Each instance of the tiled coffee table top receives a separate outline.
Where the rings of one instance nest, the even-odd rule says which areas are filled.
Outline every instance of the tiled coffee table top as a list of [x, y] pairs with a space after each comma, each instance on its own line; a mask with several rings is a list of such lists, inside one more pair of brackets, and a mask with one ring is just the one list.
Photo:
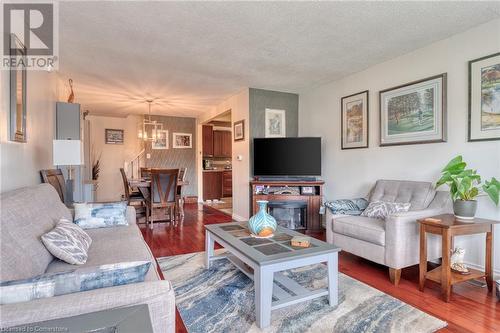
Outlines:
[[328, 243], [312, 238], [310, 238], [311, 245], [307, 248], [295, 247], [291, 245], [291, 239], [295, 236], [305, 236], [295, 231], [281, 227], [276, 230], [273, 237], [269, 238], [258, 238], [252, 237], [247, 227], [247, 222], [235, 222], [231, 223], [214, 224], [205, 226], [207, 230], [247, 256], [259, 264], [269, 264], [300, 257], [305, 257], [322, 253], [337, 252], [341, 249]]

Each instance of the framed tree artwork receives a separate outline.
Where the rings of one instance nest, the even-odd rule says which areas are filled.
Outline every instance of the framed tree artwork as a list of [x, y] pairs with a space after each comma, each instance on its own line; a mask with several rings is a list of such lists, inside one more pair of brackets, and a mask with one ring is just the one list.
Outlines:
[[368, 90], [361, 92], [347, 96], [341, 98], [341, 149], [346, 149], [367, 148], [369, 144], [369, 118], [368, 120], [369, 112], [369, 93]]
[[157, 132], [155, 140], [152, 141], [152, 149], [157, 150], [163, 150], [168, 149], [169, 145], [168, 139], [169, 135], [169, 134], [168, 130], [158, 130], [155, 132]]
[[380, 91], [380, 146], [416, 144], [442, 142], [446, 142], [447, 126], [446, 116], [447, 86], [447, 75], [445, 73], [416, 81], [392, 88]]
[[173, 144], [173, 148], [180, 149], [178, 148], [184, 149], [188, 148], [192, 148], [192, 134], [188, 133], [175, 133], [174, 131], [173, 136], [173, 141], [172, 139]]
[[468, 141], [477, 141], [500, 140], [500, 53], [496, 53], [485, 57], [469, 61], [469, 104]]
[[286, 110], [281, 110], [271, 109], [265, 108], [265, 137], [267, 138], [282, 137], [286, 137]]

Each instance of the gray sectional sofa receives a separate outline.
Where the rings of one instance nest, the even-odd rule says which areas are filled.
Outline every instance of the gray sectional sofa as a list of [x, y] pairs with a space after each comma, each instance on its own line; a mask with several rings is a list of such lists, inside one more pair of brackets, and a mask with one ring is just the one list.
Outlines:
[[[377, 201], [411, 203], [410, 210], [406, 212], [397, 213], [388, 216], [385, 220], [361, 216], [353, 216], [334, 214], [327, 209], [326, 219], [327, 241], [340, 247], [345, 251], [389, 267], [391, 281], [396, 285], [399, 283], [402, 268], [414, 265], [419, 263], [419, 229], [417, 219], [429, 217], [435, 215], [452, 212], [452, 202], [449, 192], [441, 191], [436, 191], [432, 183], [424, 182], [389, 180], [378, 180], [371, 190], [366, 199], [371, 202]], [[428, 260], [436, 259], [441, 257], [441, 239], [435, 235], [428, 235]]]
[[175, 297], [171, 284], [167, 281], [161, 280], [154, 257], [146, 244], [136, 223], [134, 208], [128, 207], [127, 214], [128, 226], [85, 230], [93, 238], [86, 264], [79, 266], [70, 265], [55, 258], [47, 251], [40, 239], [41, 235], [51, 230], [61, 218], [72, 219], [72, 213], [61, 201], [55, 189], [47, 183], [0, 194], [0, 281], [5, 281], [29, 278], [43, 273], [64, 271], [77, 267], [98, 265], [129, 261], [152, 261], [151, 266], [144, 282], [65, 295], [12, 304], [0, 305], [0, 329], [25, 324], [73, 316], [108, 309], [143, 304], [148, 305], [153, 328], [155, 333], [175, 332]]

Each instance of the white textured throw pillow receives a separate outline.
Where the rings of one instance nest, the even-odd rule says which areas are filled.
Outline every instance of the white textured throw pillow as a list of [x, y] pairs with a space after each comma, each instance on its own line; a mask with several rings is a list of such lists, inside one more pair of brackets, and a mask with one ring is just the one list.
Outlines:
[[70, 264], [77, 264], [75, 265], [83, 264], [87, 261], [88, 255], [88, 250], [92, 241], [89, 235], [81, 228], [77, 225], [65, 219], [61, 219], [54, 229], [47, 233], [41, 236], [42, 242], [50, 253], [56, 257]]
[[74, 204], [75, 214], [74, 219], [74, 223], [84, 229], [102, 228], [129, 225], [126, 218], [127, 202], [125, 201], [119, 201], [121, 202], [99, 203], [78, 203]]
[[411, 208], [411, 203], [400, 203], [392, 202], [374, 201], [376, 202], [371, 202], [361, 215], [362, 216], [376, 218], [380, 219], [384, 219], [388, 216], [394, 213], [401, 212], [406, 212]]

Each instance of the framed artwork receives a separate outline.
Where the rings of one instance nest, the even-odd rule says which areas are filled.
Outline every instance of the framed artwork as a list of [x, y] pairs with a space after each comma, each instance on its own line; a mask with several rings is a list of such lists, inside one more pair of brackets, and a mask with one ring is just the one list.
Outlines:
[[447, 75], [445, 73], [392, 88], [380, 91], [380, 146], [384, 146], [427, 143], [445, 142], [447, 133], [446, 110]]
[[285, 110], [281, 110], [271, 109], [265, 108], [265, 137], [273, 138], [274, 137], [286, 137], [286, 114]]
[[500, 140], [500, 53], [496, 53], [485, 57], [469, 61], [469, 86], [468, 141], [477, 141]]
[[123, 144], [124, 142], [124, 130], [120, 129], [105, 129], [105, 143], [108, 144]]
[[157, 129], [156, 138], [152, 143], [152, 149], [159, 149], [157, 150], [164, 149], [168, 149], [169, 144], [168, 141], [168, 130], [158, 130]]
[[341, 98], [341, 149], [345, 149], [368, 148], [369, 122], [369, 104], [369, 93], [368, 90], [361, 92], [347, 96]]
[[233, 126], [233, 131], [234, 141], [240, 141], [244, 140], [245, 137], [244, 132], [244, 120], [240, 120], [240, 121], [235, 122]]
[[192, 148], [192, 134], [188, 133], [173, 133], [173, 148]]
[[[9, 136], [10, 141], [23, 142], [23, 143], [27, 142], [27, 129], [26, 125], [27, 121], [27, 94], [26, 90], [27, 86], [27, 75], [26, 68], [23, 64], [10, 70], [10, 138]], [[10, 34], [10, 58], [26, 58], [26, 48], [15, 34]]]

